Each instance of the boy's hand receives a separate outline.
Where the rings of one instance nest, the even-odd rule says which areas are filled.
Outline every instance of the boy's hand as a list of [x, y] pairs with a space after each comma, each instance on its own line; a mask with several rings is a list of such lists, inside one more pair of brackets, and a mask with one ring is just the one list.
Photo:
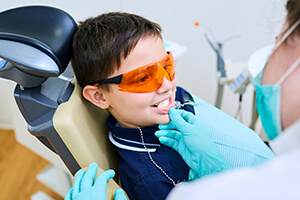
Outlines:
[[[65, 200], [107, 200], [106, 196], [106, 192], [107, 182], [110, 179], [114, 177], [115, 173], [113, 170], [108, 170], [104, 172], [97, 176], [96, 181], [95, 178], [98, 169], [98, 165], [95, 163], [91, 163], [85, 173], [84, 170], [80, 169], [77, 173], [74, 182], [73, 186], [69, 191], [65, 197]], [[127, 200], [123, 190], [122, 189], [118, 189], [115, 193], [115, 195], [114, 199], [117, 200]]]
[[231, 167], [225, 159], [221, 155], [215, 145], [204, 125], [201, 121], [198, 120], [196, 116], [189, 112], [181, 109], [179, 110], [172, 108], [169, 110], [169, 114], [171, 121], [167, 124], [159, 125], [159, 129], [155, 134], [159, 139], [161, 143], [174, 149], [179, 153], [190, 168], [189, 180], [202, 177], [206, 175], [222, 171]]

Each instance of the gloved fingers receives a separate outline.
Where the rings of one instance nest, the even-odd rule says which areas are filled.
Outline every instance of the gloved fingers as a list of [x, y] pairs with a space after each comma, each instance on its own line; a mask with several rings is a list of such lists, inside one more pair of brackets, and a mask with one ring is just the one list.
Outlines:
[[76, 175], [73, 186], [72, 196], [74, 196], [78, 194], [79, 192], [80, 194], [80, 184], [85, 172], [83, 171], [85, 170], [80, 169], [76, 174]]
[[102, 194], [106, 193], [107, 181], [112, 178], [113, 178], [115, 174], [114, 170], [110, 170], [112, 169], [105, 171], [97, 176], [94, 186], [97, 187], [97, 191], [99, 191], [99, 193], [104, 193]]
[[161, 144], [168, 146], [172, 148], [176, 151], [178, 152], [179, 150], [179, 141], [178, 141], [174, 139], [162, 136], [163, 137], [159, 137], [159, 140]]
[[192, 124], [195, 120], [195, 116], [190, 112], [186, 111], [182, 109], [180, 109], [170, 108], [169, 112], [169, 116], [171, 121], [169, 123], [165, 124], [160, 124], [158, 127], [159, 129], [164, 130], [176, 129], [181, 126], [186, 126], [187, 123]]
[[73, 186], [68, 192], [65, 197], [64, 200], [72, 200], [72, 198]]
[[[169, 114], [171, 121], [173, 121], [176, 125], [176, 122], [177, 120], [181, 121], [181, 119], [182, 118], [183, 119], [187, 122], [191, 124], [195, 121], [195, 116], [194, 114], [183, 109], [171, 109], [169, 110]], [[180, 115], [181, 117], [181, 118], [179, 118]]]
[[176, 140], [180, 140], [182, 136], [181, 133], [175, 130], [159, 130], [155, 132], [155, 136], [158, 137], [158, 138], [164, 136], [162, 137], [166, 137], [171, 138]]
[[96, 174], [98, 170], [98, 165], [95, 163], [91, 163], [85, 173], [82, 179], [80, 186], [80, 190], [83, 191], [93, 186], [94, 181]]
[[[173, 123], [172, 124], [172, 119], [169, 123], [165, 124], [160, 124], [159, 123], [158, 128], [162, 130], [166, 130], [175, 129], [175, 127]], [[169, 113], [169, 118], [170, 116], [170, 110], [176, 110], [174, 108], [170, 108]]]
[[180, 123], [180, 121], [182, 125], [185, 122], [182, 120], [180, 120], [181, 116], [180, 117], [182, 110], [179, 110], [174, 108], [170, 108], [169, 112], [169, 116], [171, 121], [169, 123], [165, 124], [160, 124], [158, 127], [159, 129], [164, 130], [169, 130], [173, 129], [173, 130], [177, 128], [178, 124], [176, 123]]
[[[184, 110], [176, 110], [171, 108], [169, 111], [169, 116], [171, 120], [172, 126], [172, 128], [178, 130], [183, 133], [191, 127], [191, 124], [189, 123], [190, 119], [188, 118], [194, 118], [195, 116], [191, 113]], [[183, 118], [184, 117], [186, 118]]]
[[169, 123], [165, 124], [159, 124], [158, 127], [160, 130], [170, 130], [175, 129], [175, 128], [174, 124], [170, 121]]
[[118, 191], [117, 189], [114, 196], [114, 200], [127, 200], [127, 198], [123, 190], [122, 189], [118, 189]]

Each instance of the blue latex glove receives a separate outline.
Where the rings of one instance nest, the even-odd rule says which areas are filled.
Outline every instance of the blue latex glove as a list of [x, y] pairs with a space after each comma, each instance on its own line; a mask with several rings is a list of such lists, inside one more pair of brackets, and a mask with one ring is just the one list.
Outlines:
[[219, 152], [204, 125], [190, 112], [186, 111], [182, 109], [177, 109], [171, 108], [169, 111], [169, 115], [171, 120], [168, 124], [158, 125], [160, 130], [155, 133], [161, 143], [174, 149], [179, 153], [190, 168], [189, 180], [200, 178], [206, 175], [215, 173], [232, 168], [229, 164], [222, 156]]
[[[106, 196], [106, 192], [107, 182], [110, 179], [114, 177], [115, 173], [113, 170], [108, 170], [104, 172], [97, 176], [95, 182], [94, 181], [98, 169], [98, 165], [95, 163], [91, 163], [93, 164], [90, 164], [86, 172], [85, 171], [81, 169], [77, 172], [76, 177], [74, 181], [73, 187], [69, 190], [64, 200], [107, 200]], [[127, 200], [123, 190], [122, 189], [118, 189], [115, 193], [115, 195], [114, 199], [117, 200]]]

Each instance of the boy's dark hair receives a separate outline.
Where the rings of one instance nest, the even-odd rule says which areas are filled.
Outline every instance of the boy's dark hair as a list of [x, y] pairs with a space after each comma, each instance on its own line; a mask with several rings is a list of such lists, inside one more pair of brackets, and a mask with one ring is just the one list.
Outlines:
[[[157, 24], [137, 15], [133, 14], [117, 12], [113, 12], [96, 16], [98, 17], [89, 18], [79, 24], [78, 30], [74, 33], [72, 46], [73, 52], [73, 57], [71, 61], [76, 78], [79, 84], [82, 88], [90, 83], [106, 79], [109, 76], [120, 67], [122, 59], [125, 59], [134, 48], [138, 42], [142, 37], [155, 36], [162, 38], [161, 33], [161, 27]], [[102, 88], [109, 91], [109, 86], [105, 84], [100, 86]]]

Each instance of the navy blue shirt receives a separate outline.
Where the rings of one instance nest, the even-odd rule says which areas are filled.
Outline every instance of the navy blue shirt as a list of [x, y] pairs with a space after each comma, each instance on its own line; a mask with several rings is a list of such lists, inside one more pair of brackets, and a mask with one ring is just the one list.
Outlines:
[[[138, 129], [132, 128], [124, 128], [118, 127], [116, 119], [112, 115], [108, 115], [106, 125], [110, 131], [109, 136], [110, 140], [116, 147], [120, 157], [119, 162], [119, 173], [122, 186], [131, 200], [164, 200], [173, 187], [173, 184], [151, 161], [147, 152], [142, 144], [141, 135]], [[145, 127], [142, 129], [145, 144], [153, 159], [176, 183], [188, 180], [189, 168], [178, 153], [173, 149], [159, 143], [158, 138], [153, 134], [158, 130], [158, 126]], [[187, 100], [191, 100], [191, 96], [183, 89], [177, 86], [175, 103], [183, 103]], [[189, 106], [184, 106], [183, 109], [194, 112], [193, 108]]]

